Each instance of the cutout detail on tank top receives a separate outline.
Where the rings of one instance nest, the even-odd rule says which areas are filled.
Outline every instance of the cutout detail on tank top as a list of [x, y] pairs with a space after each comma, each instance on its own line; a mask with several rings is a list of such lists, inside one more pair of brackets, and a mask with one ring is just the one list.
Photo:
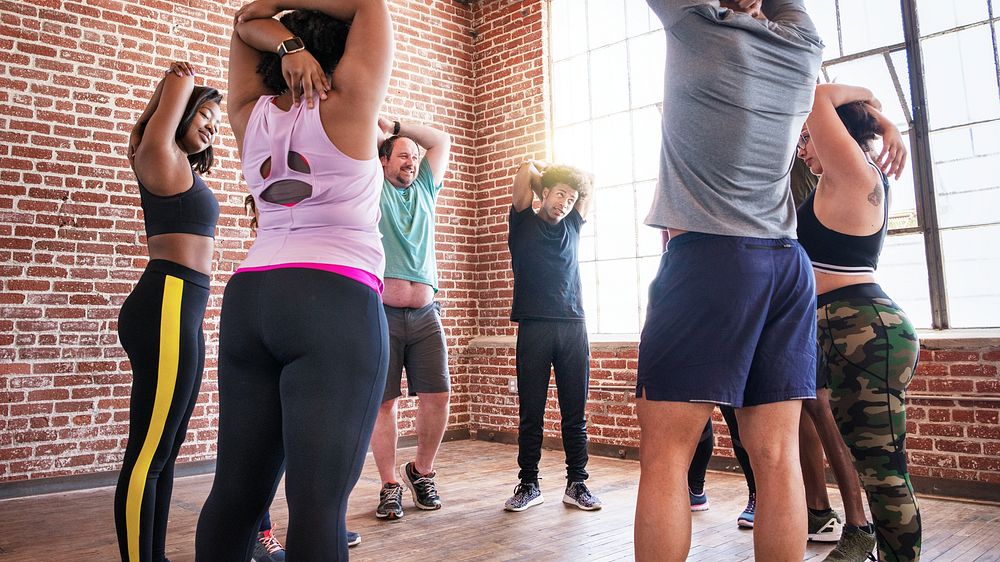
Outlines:
[[[267, 187], [261, 194], [261, 200], [290, 207], [312, 196], [312, 186], [306, 182], [294, 179], [283, 179], [275, 182]], [[302, 154], [289, 150], [287, 160], [287, 167], [293, 171], [309, 175], [311, 169], [306, 158]], [[271, 172], [271, 159], [269, 156], [262, 164], [260, 170], [262, 178], [267, 179]]]

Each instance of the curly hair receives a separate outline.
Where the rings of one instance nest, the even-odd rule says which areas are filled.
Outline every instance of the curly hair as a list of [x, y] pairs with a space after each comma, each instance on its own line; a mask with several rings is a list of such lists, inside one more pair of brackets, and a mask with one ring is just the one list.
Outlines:
[[581, 198], [587, 197], [590, 193], [592, 188], [593, 175], [571, 166], [554, 164], [546, 167], [542, 173], [541, 184], [543, 189], [547, 189], [559, 184], [565, 184], [577, 191]]
[[[307, 10], [296, 10], [284, 14], [279, 20], [290, 32], [302, 40], [306, 49], [317, 61], [325, 73], [331, 74], [343, 56], [350, 24], [336, 19], [319, 11]], [[264, 52], [256, 70], [262, 77], [264, 86], [275, 95], [282, 95], [288, 88], [282, 73], [280, 58], [275, 52]]]
[[865, 103], [861, 101], [856, 101], [836, 107], [836, 111], [842, 122], [852, 137], [864, 151], [868, 152], [871, 148], [871, 142], [881, 134], [876, 119], [869, 112]]
[[[205, 102], [214, 102], [220, 105], [224, 97], [217, 89], [201, 86], [195, 86], [188, 101], [179, 124], [175, 132], [175, 140], [180, 141], [186, 133], [199, 109]], [[198, 153], [188, 155], [188, 160], [193, 169], [200, 174], [208, 173], [214, 163], [214, 154], [212, 144], [206, 149]]]

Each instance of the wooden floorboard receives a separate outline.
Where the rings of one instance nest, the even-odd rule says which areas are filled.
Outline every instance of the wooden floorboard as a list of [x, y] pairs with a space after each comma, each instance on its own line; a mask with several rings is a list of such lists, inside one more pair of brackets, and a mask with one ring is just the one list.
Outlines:
[[[364, 561], [413, 560], [460, 562], [532, 561], [619, 561], [632, 559], [632, 524], [639, 471], [638, 462], [596, 457], [590, 458], [590, 486], [606, 504], [600, 512], [584, 512], [561, 504], [565, 468], [561, 451], [544, 451], [541, 468], [544, 503], [521, 513], [505, 513], [501, 507], [516, 483], [516, 446], [468, 440], [443, 444], [438, 464], [438, 483], [445, 507], [436, 513], [419, 511], [406, 496], [404, 519], [390, 523], [373, 518], [380, 483], [370, 455], [349, 503], [349, 527], [363, 534], [363, 544], [351, 550], [352, 559]], [[90, 490], [0, 501], [0, 562], [84, 560], [117, 560], [112, 508], [113, 488]], [[922, 561], [1000, 562], [1000, 506], [921, 497], [925, 539]], [[712, 509], [694, 515], [690, 561], [753, 561], [752, 531], [739, 529], [734, 521], [746, 503], [746, 489], [742, 476], [711, 472], [707, 484]], [[182, 478], [176, 482], [168, 536], [168, 557], [174, 562], [193, 561], [194, 533], [198, 512], [211, 486], [211, 475]], [[278, 535], [283, 537], [287, 510], [281, 488], [272, 510]], [[805, 560], [819, 562], [834, 545], [809, 543]], [[412, 449], [402, 450], [401, 459], [412, 454]], [[836, 490], [830, 490], [837, 504]]]

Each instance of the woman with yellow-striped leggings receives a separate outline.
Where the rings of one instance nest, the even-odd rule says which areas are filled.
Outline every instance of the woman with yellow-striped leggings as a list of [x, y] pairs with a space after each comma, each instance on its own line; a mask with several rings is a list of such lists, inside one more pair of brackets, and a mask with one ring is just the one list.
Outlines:
[[129, 137], [128, 158], [138, 181], [150, 260], [134, 289], [122, 305], [118, 326], [119, 339], [129, 358], [133, 374], [129, 415], [129, 435], [115, 496], [114, 512], [121, 559], [128, 562], [165, 561], [165, 539], [175, 460], [185, 438], [187, 425], [199, 393], [205, 354], [202, 324], [208, 301], [215, 228], [219, 214], [218, 202], [198, 174], [208, 172], [213, 162], [212, 144], [220, 123], [222, 96], [216, 89], [194, 86], [194, 70], [185, 62], [172, 63]]

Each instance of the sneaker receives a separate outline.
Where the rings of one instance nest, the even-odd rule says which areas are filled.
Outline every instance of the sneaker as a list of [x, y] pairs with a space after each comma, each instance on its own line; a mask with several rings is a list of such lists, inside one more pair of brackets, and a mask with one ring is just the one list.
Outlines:
[[358, 533], [350, 531], [347, 531], [347, 543], [349, 547], [353, 547], [359, 545], [361, 542], [361, 535]]
[[709, 502], [707, 496], [707, 492], [704, 491], [700, 494], [696, 494], [689, 489], [690, 510], [693, 512], [709, 511]]
[[259, 532], [254, 547], [251, 560], [253, 562], [285, 562], [285, 550], [276, 537], [268, 530], [263, 532]]
[[852, 525], [848, 525], [843, 528], [841, 536], [835, 547], [822, 562], [863, 562], [869, 559], [871, 554], [877, 543], [874, 533], [870, 533], [864, 529]]
[[376, 517], [381, 519], [396, 520], [403, 517], [402, 501], [403, 491], [402, 485], [394, 482], [384, 484], [380, 492], [380, 501], [376, 511]]
[[523, 511], [533, 506], [543, 503], [544, 499], [537, 483], [526, 483], [522, 482], [515, 487], [514, 494], [511, 498], [506, 501], [504, 507], [506, 511], [518, 512]]
[[419, 508], [425, 510], [436, 510], [442, 508], [442, 503], [437, 491], [434, 479], [436, 476], [436, 471], [425, 475], [418, 474], [415, 469], [413, 461], [402, 464], [399, 468], [399, 473], [407, 487], [409, 488], [414, 504]]
[[834, 510], [829, 509], [819, 514], [815, 514], [810, 509], [808, 512], [808, 540], [820, 542], [837, 542], [841, 534], [843, 526], [841, 520]]
[[580, 509], [590, 511], [602, 509], [602, 503], [599, 498], [593, 495], [583, 481], [579, 482], [570, 482], [567, 486], [562, 500], [564, 504], [576, 506]]
[[739, 516], [737, 522], [739, 527], [752, 529], [754, 526], [755, 502], [755, 493], [751, 492], [749, 496], [748, 503], [745, 509]]

